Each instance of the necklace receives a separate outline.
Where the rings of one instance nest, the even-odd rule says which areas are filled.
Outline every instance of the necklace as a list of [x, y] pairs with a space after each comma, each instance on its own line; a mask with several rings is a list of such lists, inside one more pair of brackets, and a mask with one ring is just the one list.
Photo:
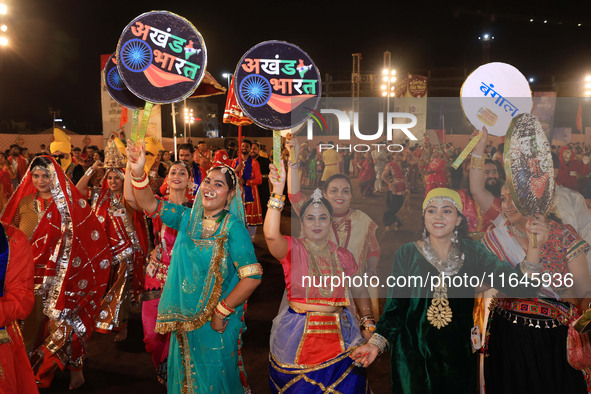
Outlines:
[[216, 214], [208, 217], [203, 213], [202, 223], [202, 227], [201, 238], [210, 238], [214, 234], [217, 229], [219, 224], [225, 216], [228, 211], [222, 210]]
[[527, 233], [525, 233], [518, 229], [515, 225], [511, 224], [508, 225], [508, 226], [511, 233], [517, 237], [519, 238], [523, 238], [523, 239], [527, 238]]
[[[330, 253], [330, 248], [327, 241], [321, 246], [316, 245], [305, 239], [303, 241], [308, 253], [309, 261], [309, 276], [323, 278], [327, 276], [333, 277], [339, 275], [335, 255]], [[335, 289], [331, 287], [330, 281], [324, 281], [321, 279], [319, 285], [314, 287], [322, 298], [330, 297], [333, 293]], [[308, 294], [310, 289], [306, 289]], [[327, 286], [322, 286], [323, 283]]]
[[439, 329], [448, 325], [452, 320], [453, 314], [449, 304], [447, 292], [447, 286], [445, 282], [445, 276], [451, 276], [457, 274], [463, 265], [464, 259], [464, 255], [457, 244], [452, 243], [450, 251], [446, 259], [442, 260], [434, 250], [428, 238], [423, 240], [422, 246], [418, 248], [420, 252], [427, 261], [439, 271], [440, 285], [435, 287], [432, 301], [426, 313], [427, 318], [431, 325]]
[[328, 240], [326, 240], [320, 245], [315, 244], [311, 242], [306, 239], [304, 239], [304, 243], [307, 249], [310, 251], [316, 252], [316, 253], [324, 251], [326, 253], [322, 253], [327, 255], [330, 250], [326, 247], [328, 243]]

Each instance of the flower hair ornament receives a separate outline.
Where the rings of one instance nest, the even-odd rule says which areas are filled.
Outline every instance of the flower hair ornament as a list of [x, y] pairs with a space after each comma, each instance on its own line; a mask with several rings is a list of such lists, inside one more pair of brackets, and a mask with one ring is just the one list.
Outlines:
[[210, 168], [207, 173], [211, 172], [212, 170], [219, 169], [224, 175], [229, 172], [233, 183], [233, 185], [231, 185], [230, 190], [233, 190], [238, 185], [238, 181], [237, 176], [235, 170], [231, 167], [225, 164], [221, 164]]

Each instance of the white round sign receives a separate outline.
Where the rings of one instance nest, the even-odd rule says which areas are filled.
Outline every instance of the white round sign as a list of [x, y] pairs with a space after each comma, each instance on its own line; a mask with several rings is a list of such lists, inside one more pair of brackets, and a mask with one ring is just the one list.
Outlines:
[[506, 63], [494, 62], [480, 66], [468, 76], [460, 91], [461, 103], [464, 112], [471, 124], [478, 130], [482, 130], [483, 126], [487, 128], [489, 134], [499, 136], [505, 136], [512, 119], [519, 114], [531, 112], [533, 102], [531, 91], [528, 81], [518, 69]]

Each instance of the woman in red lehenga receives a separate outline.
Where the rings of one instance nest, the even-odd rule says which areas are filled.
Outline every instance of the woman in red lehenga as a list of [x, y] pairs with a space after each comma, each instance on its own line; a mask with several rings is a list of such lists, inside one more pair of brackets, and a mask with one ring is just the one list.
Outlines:
[[20, 328], [19, 321], [26, 318], [33, 309], [34, 301], [33, 270], [34, 272], [32, 250], [26, 235], [21, 231], [12, 226], [1, 222], [0, 227], [0, 394], [34, 394], [38, 393], [33, 372], [25, 349]]
[[431, 190], [435, 188], [447, 188], [448, 184], [446, 162], [445, 158], [442, 157], [442, 151], [438, 150], [434, 150], [430, 161], [427, 167], [426, 190], [425, 195]]
[[[111, 144], [105, 151], [105, 175], [101, 183], [101, 188], [93, 188], [91, 192], [92, 210], [102, 225], [108, 237], [112, 255], [112, 268], [107, 291], [99, 306], [98, 313], [96, 317], [96, 331], [102, 333], [117, 332], [114, 341], [124, 341], [127, 337], [127, 322], [132, 301], [137, 302], [143, 290], [145, 253], [148, 243], [147, 229], [142, 210], [138, 208], [133, 199], [124, 199], [124, 187], [131, 187], [131, 180], [126, 180], [122, 170], [124, 158], [115, 145]], [[88, 193], [87, 185], [93, 171], [103, 164], [96, 161], [77, 184], [77, 188], [84, 194]]]
[[[165, 284], [170, 263], [172, 250], [177, 236], [178, 231], [163, 224], [159, 216], [154, 216], [152, 220], [155, 238], [154, 242], [155, 248], [150, 254], [146, 262], [144, 293], [142, 295], [142, 319], [144, 330], [144, 339], [146, 351], [151, 353], [153, 362], [156, 368], [157, 380], [166, 386], [169, 334], [160, 334], [155, 332], [159, 301]], [[169, 166], [169, 170], [166, 176], [170, 193], [161, 198], [166, 201], [191, 208], [193, 204], [193, 194], [188, 189], [192, 176], [189, 168], [183, 161], [176, 161]]]
[[17, 227], [27, 235], [32, 245], [34, 265], [35, 303], [33, 311], [23, 323], [23, 337], [39, 387], [49, 387], [56, 369], [70, 369], [70, 390], [83, 385], [82, 362], [88, 340], [94, 328], [94, 316], [97, 312], [97, 307], [106, 289], [110, 268], [111, 254], [106, 235], [85, 199], [66, 176], [60, 166], [51, 157], [41, 156], [33, 160], [22, 181], [5, 208], [1, 220]]

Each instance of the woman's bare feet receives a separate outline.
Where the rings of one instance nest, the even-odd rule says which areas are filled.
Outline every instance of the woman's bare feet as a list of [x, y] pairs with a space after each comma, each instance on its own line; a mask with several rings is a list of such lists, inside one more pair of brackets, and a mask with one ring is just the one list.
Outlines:
[[69, 390], [74, 390], [78, 388], [83, 385], [85, 381], [84, 378], [82, 369], [77, 369], [79, 370], [70, 370], [70, 379]]
[[119, 331], [118, 331], [114, 338], [114, 341], [117, 342], [125, 341], [127, 337], [127, 326], [125, 326]]

